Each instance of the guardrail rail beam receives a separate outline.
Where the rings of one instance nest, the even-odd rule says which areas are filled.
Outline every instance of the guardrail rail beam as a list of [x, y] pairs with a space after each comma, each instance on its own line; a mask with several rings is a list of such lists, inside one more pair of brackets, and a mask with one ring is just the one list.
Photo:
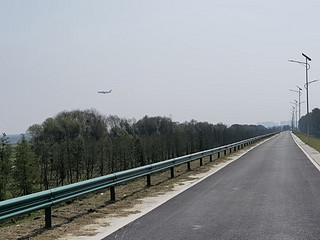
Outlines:
[[45, 209], [45, 228], [52, 228], [52, 206], [59, 203], [93, 192], [108, 188], [110, 189], [110, 200], [115, 203], [116, 199], [115, 185], [138, 178], [146, 176], [147, 178], [147, 187], [151, 186], [151, 174], [161, 171], [170, 169], [171, 173], [171, 178], [174, 178], [174, 167], [183, 164], [187, 163], [187, 171], [191, 171], [191, 162], [200, 159], [200, 166], [203, 166], [203, 158], [210, 156], [210, 162], [213, 162], [213, 154], [217, 154], [218, 160], [223, 152], [226, 157], [228, 148], [231, 154], [233, 148], [235, 152], [237, 148], [239, 149], [254, 143], [259, 140], [269, 137], [278, 133], [279, 132], [256, 137], [241, 141], [231, 144], [211, 149], [171, 159], [160, 162], [110, 174], [103, 176], [64, 186], [12, 199], [0, 201], [0, 222], [17, 216], [36, 211], [41, 209]]

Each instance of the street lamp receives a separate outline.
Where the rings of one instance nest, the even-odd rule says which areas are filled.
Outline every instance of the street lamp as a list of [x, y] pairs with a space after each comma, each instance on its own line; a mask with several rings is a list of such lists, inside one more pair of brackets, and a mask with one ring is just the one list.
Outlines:
[[297, 131], [298, 127], [298, 114], [297, 113], [298, 109], [297, 111], [298, 107], [297, 109], [298, 101], [294, 99], [294, 102], [290, 102], [291, 104], [295, 104], [295, 107], [292, 108], [295, 109], [296, 112], [295, 117], [295, 126], [297, 127], [295, 127]]
[[308, 77], [308, 71], [310, 68], [310, 64], [307, 62], [312, 60], [311, 59], [311, 58], [306, 55], [303, 53], [302, 52], [302, 56], [305, 57], [305, 62], [303, 62], [292, 60], [288, 60], [291, 62], [298, 63], [304, 66], [305, 66], [306, 72], [306, 82], [305, 86], [306, 88], [307, 104], [307, 132], [308, 138], [307, 142], [309, 145], [310, 140], [309, 127], [309, 106], [308, 89], [308, 84], [309, 86]]
[[297, 85], [298, 90], [294, 90], [290, 89], [288, 90], [298, 93], [299, 97], [299, 105], [298, 103], [299, 109], [299, 119], [297, 120], [300, 120], [301, 116], [301, 98], [302, 92], [301, 94], [302, 89], [303, 88], [301, 88], [298, 86]]
[[[308, 84], [309, 85], [312, 83], [319, 81], [319, 80], [316, 79], [316, 80], [309, 81]], [[306, 85], [305, 83], [305, 87], [306, 89]]]
[[[310, 84], [316, 82], [320, 80], [317, 79], [315, 80], [314, 80], [307, 82], [304, 86], [307, 90], [308, 92], [309, 86]], [[308, 116], [308, 118], [309, 118], [309, 117]]]
[[292, 120], [291, 124], [292, 128], [292, 131], [294, 131], [294, 121], [295, 123], [294, 118], [294, 114], [295, 108], [296, 107], [292, 106]]

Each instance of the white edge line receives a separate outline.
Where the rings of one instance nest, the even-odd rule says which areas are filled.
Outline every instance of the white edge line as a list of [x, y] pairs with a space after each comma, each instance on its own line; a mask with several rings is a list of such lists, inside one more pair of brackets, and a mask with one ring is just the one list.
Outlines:
[[[215, 165], [212, 169], [207, 171], [207, 175], [199, 178], [189, 185], [179, 190], [168, 192], [169, 196], [161, 202], [158, 202], [144, 211], [143, 210], [139, 213], [130, 215], [132, 218], [124, 217], [128, 219], [122, 219], [120, 224], [119, 222], [116, 227], [111, 225], [107, 227], [103, 227], [105, 230], [97, 233], [95, 236], [79, 236], [71, 235], [64, 236], [59, 239], [66, 239], [70, 240], [77, 239], [96, 240], [104, 238], [110, 235], [118, 230], [123, 227], [127, 225], [158, 207], [183, 192], [197, 184], [216, 173], [228, 165], [237, 160], [255, 148], [277, 136], [282, 133], [279, 133], [264, 140], [254, 146], [252, 146], [248, 149], [242, 153], [234, 156], [234, 159]], [[193, 175], [197, 177], [197, 174]]]
[[296, 138], [299, 138], [291, 132], [290, 132], [292, 137], [297, 145], [307, 157], [320, 172], [320, 166], [307, 152], [297, 141]]

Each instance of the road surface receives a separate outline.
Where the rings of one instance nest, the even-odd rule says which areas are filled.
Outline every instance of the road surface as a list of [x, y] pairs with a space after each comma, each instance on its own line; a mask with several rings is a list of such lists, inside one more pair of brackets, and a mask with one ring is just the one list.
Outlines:
[[294, 142], [289, 132], [284, 132], [252, 150], [237, 160], [203, 181], [175, 197], [147, 214], [115, 232], [104, 239], [153, 240], [163, 239], [168, 240], [173, 239], [177, 240], [228, 239], [282, 239], [295, 240], [320, 239], [320, 173]]

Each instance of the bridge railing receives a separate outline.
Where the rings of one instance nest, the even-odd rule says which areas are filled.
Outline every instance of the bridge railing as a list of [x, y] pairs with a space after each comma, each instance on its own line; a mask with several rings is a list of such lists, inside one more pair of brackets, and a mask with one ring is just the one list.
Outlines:
[[110, 187], [110, 193], [111, 201], [115, 201], [115, 186], [120, 183], [132, 180], [140, 177], [147, 176], [147, 185], [151, 186], [151, 174], [164, 170], [171, 170], [171, 177], [174, 178], [174, 167], [186, 163], [190, 171], [190, 162], [200, 159], [200, 165], [202, 165], [202, 158], [209, 156], [211, 162], [213, 154], [218, 153], [218, 158], [220, 158], [220, 153], [224, 153], [226, 156], [228, 149], [230, 152], [236, 151], [257, 141], [271, 136], [277, 133], [271, 133], [230, 144], [212, 149], [199, 152], [171, 159], [119, 172], [83, 181], [76, 183], [47, 190], [36, 193], [7, 200], [0, 202], [0, 222], [24, 214], [36, 211], [41, 209], [45, 209], [45, 228], [52, 228], [52, 206], [56, 204], [90, 193]]

